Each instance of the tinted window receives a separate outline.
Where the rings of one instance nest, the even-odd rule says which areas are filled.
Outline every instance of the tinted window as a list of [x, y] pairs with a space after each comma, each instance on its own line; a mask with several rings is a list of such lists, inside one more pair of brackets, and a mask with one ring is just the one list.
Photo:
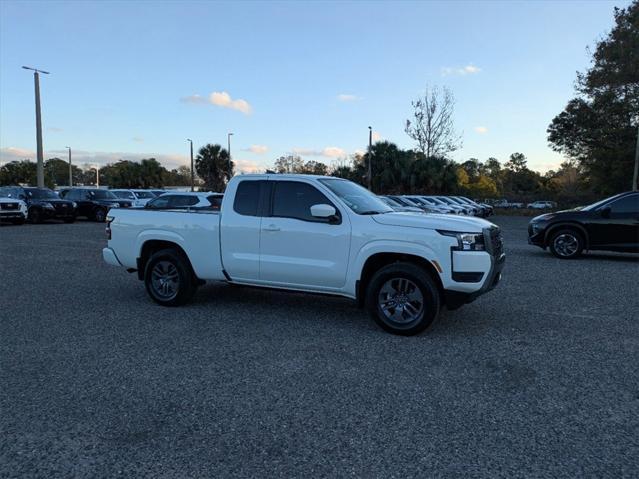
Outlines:
[[117, 190], [115, 190], [111, 192], [119, 198], [128, 199], [135, 199], [135, 197], [132, 192]]
[[210, 206], [211, 204], [210, 209], [217, 211], [219, 211], [221, 207], [222, 197], [220, 196], [212, 196], [214, 195], [207, 197], [208, 202], [209, 200]]
[[613, 202], [610, 204], [611, 212], [616, 213], [639, 213], [639, 195], [628, 195], [628, 196]]
[[197, 196], [189, 195], [174, 195], [170, 197], [169, 204], [169, 208], [183, 208], [195, 205], [199, 202], [199, 198]]
[[169, 200], [174, 197], [172, 196], [163, 196], [155, 199], [151, 201], [147, 204], [147, 207], [150, 208], [161, 209], [168, 208], [169, 202]]
[[311, 206], [319, 204], [332, 204], [325, 196], [314, 187], [306, 183], [299, 182], [279, 181], [274, 183], [272, 216], [292, 218], [308, 221], [327, 221], [311, 216]]
[[252, 216], [258, 216], [258, 209], [261, 185], [263, 181], [252, 181], [246, 180], [239, 183], [234, 200], [234, 211], [241, 215]]

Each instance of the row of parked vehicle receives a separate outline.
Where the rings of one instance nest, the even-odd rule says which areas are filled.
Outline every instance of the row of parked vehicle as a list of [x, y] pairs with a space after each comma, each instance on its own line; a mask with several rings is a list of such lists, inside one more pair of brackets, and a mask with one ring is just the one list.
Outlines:
[[479, 203], [463, 196], [410, 195], [387, 195], [379, 197], [385, 203], [396, 211], [413, 212], [418, 212], [465, 215], [470, 216], [487, 217], [493, 214], [493, 206], [483, 203]]
[[507, 209], [525, 209], [523, 208], [542, 210], [548, 210], [557, 208], [557, 203], [553, 201], [540, 200], [530, 203], [526, 204], [522, 202], [512, 202], [505, 199], [501, 199], [499, 200], [492, 200], [494, 201], [487, 200], [493, 207]]
[[57, 191], [46, 188], [11, 186], [0, 187], [0, 220], [20, 224], [29, 221], [33, 223], [41, 223], [48, 220], [60, 220], [70, 224], [78, 218], [85, 218], [92, 221], [105, 222], [109, 209], [116, 208], [180, 209], [185, 208], [197, 210], [219, 210], [222, 194], [207, 192], [183, 192], [158, 190], [124, 189], [116, 189], [110, 190], [94, 188], [63, 188]]

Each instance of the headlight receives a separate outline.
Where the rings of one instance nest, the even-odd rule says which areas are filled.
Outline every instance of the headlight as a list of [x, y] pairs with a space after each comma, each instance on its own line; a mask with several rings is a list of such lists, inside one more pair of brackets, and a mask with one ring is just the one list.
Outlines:
[[441, 234], [447, 236], [455, 237], [458, 242], [458, 247], [455, 249], [466, 251], [485, 251], [484, 237], [482, 233], [463, 233], [447, 231], [443, 231], [437, 230]]

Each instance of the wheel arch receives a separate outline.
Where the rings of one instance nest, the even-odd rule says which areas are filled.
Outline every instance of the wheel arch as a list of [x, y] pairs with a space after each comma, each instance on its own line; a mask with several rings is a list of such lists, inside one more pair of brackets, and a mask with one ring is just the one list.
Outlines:
[[369, 256], [364, 263], [361, 272], [356, 289], [356, 297], [359, 305], [363, 307], [367, 287], [376, 271], [390, 264], [404, 262], [417, 265], [423, 269], [433, 280], [437, 286], [442, 302], [444, 289], [440, 276], [435, 265], [427, 259], [419, 255], [408, 253], [386, 252], [378, 252]]
[[587, 250], [589, 249], [589, 238], [588, 233], [585, 227], [579, 223], [575, 222], [565, 221], [551, 225], [546, 231], [544, 237], [544, 242], [545, 246], [549, 246], [549, 242], [551, 235], [555, 232], [560, 229], [573, 229], [579, 232], [584, 240], [584, 249]]
[[141, 244], [140, 254], [136, 261], [137, 263], [137, 273], [138, 279], [143, 280], [144, 278], [144, 273], [146, 265], [150, 257], [155, 253], [164, 249], [175, 249], [186, 261], [191, 270], [194, 271], [189, 258], [185, 250], [177, 243], [172, 241], [155, 239], [150, 239]]

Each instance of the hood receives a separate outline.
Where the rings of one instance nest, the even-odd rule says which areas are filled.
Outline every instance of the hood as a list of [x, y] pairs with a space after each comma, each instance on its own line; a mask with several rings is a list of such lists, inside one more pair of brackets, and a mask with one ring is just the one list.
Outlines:
[[373, 220], [380, 224], [392, 226], [432, 229], [460, 232], [477, 233], [481, 232], [483, 228], [494, 226], [493, 224], [483, 219], [472, 217], [462, 217], [454, 215], [436, 214], [421, 214], [397, 212], [381, 214], [372, 216]]

